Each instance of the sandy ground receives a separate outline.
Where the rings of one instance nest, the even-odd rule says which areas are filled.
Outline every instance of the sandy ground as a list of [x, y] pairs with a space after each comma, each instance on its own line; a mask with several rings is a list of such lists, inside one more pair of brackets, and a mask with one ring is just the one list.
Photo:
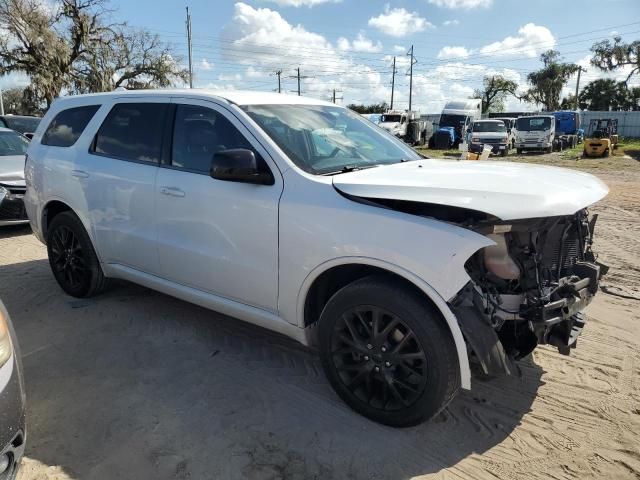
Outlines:
[[523, 366], [523, 377], [473, 382], [473, 391], [461, 393], [435, 421], [401, 431], [377, 425], [351, 412], [331, 390], [313, 353], [279, 336], [137, 286], [120, 284], [98, 299], [79, 300], [63, 295], [50, 273], [44, 248], [25, 228], [0, 231], [0, 295], [12, 315], [22, 347], [28, 392], [28, 448], [19, 479], [343, 479], [431, 478], [438, 479], [632, 479], [640, 475], [640, 169], [624, 172], [599, 169], [596, 173], [611, 186], [611, 195], [593, 210], [600, 214], [596, 241], [601, 260], [613, 267], [604, 288], [587, 311], [590, 322], [571, 357], [561, 356], [551, 348], [541, 346]]

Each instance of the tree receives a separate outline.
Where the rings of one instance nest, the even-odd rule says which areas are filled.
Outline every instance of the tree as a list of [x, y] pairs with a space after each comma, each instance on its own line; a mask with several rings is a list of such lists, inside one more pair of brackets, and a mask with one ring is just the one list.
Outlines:
[[591, 60], [591, 64], [604, 71], [613, 71], [625, 67], [630, 67], [631, 69], [625, 81], [626, 85], [634, 74], [640, 73], [640, 39], [629, 43], [623, 43], [621, 37], [616, 36], [612, 42], [608, 39], [595, 43], [591, 48], [593, 55]]
[[521, 98], [531, 103], [540, 104], [545, 111], [553, 111], [559, 109], [561, 91], [571, 77], [580, 67], [574, 64], [568, 63], [562, 63], [559, 52], [553, 50], [549, 50], [540, 55], [540, 59], [543, 63], [543, 68], [537, 71], [528, 74], [527, 79], [531, 86]]
[[26, 88], [16, 87], [2, 91], [2, 96], [5, 113], [16, 115], [39, 115], [43, 112], [39, 104], [35, 101]]
[[568, 95], [562, 99], [560, 106], [560, 110], [573, 110], [575, 107], [575, 96], [574, 94], [570, 94]]
[[598, 79], [586, 85], [579, 95], [579, 108], [594, 111], [617, 111], [636, 110], [640, 109], [638, 102], [640, 95], [640, 87], [629, 89], [624, 81], [617, 82], [611, 79]]
[[483, 77], [483, 89], [475, 89], [471, 98], [478, 98], [482, 99], [482, 113], [493, 112], [500, 112], [504, 111], [504, 100], [508, 94], [515, 95], [518, 86], [516, 82], [506, 79], [500, 75], [493, 75]]
[[377, 104], [366, 105], [360, 104], [361, 105], [355, 104], [351, 104], [346, 107], [360, 114], [384, 113], [390, 108], [386, 102], [381, 102], [383, 103]]
[[60, 0], [53, 5], [39, 0], [1, 0], [0, 5], [0, 31], [4, 32], [0, 37], [0, 74], [23, 72], [30, 76], [29, 95], [49, 106], [55, 98], [63, 92], [90, 92], [110, 90], [116, 87], [119, 79], [106, 81], [106, 73], [99, 70], [105, 67], [107, 72], [124, 78], [119, 84], [137, 88], [169, 85], [172, 81], [186, 78], [186, 70], [179, 68], [177, 61], [169, 61], [169, 50], [160, 43], [158, 38], [145, 32], [133, 32], [124, 24], [108, 24], [104, 21], [107, 11], [103, 0]]

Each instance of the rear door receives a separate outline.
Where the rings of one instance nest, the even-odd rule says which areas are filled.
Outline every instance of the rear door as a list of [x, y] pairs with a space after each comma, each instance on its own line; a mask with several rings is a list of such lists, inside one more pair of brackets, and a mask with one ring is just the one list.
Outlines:
[[[162, 276], [174, 282], [254, 306], [273, 311], [277, 308], [278, 262], [278, 205], [283, 186], [281, 175], [269, 157], [267, 152], [245, 126], [224, 106], [213, 102], [175, 98], [175, 125], [173, 134], [170, 161], [159, 169], [156, 184], [158, 247]], [[213, 179], [209, 174], [213, 155], [218, 151], [236, 148], [252, 149], [264, 167], [270, 169], [275, 179], [274, 185], [257, 185]]]
[[75, 168], [72, 174], [83, 186], [84, 198], [102, 261], [126, 266], [152, 274], [160, 273], [156, 243], [154, 186], [159, 164], [163, 155], [163, 140], [168, 126], [169, 97], [148, 97], [118, 98], [114, 100], [96, 132], [88, 151], [80, 154], [77, 159]]

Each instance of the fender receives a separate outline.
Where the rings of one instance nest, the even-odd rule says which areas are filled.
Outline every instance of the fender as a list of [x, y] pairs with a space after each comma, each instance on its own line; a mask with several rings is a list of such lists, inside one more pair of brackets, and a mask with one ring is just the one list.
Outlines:
[[304, 327], [304, 311], [305, 299], [312, 284], [322, 273], [336, 266], [352, 264], [368, 265], [386, 270], [402, 277], [417, 287], [431, 300], [442, 315], [448, 326], [455, 344], [458, 357], [461, 383], [461, 387], [467, 390], [471, 389], [470, 377], [471, 377], [466, 344], [456, 317], [451, 310], [446, 302], [431, 285], [412, 273], [396, 265], [374, 258], [355, 256], [339, 257], [320, 264], [309, 273], [302, 284], [297, 297], [296, 315], [298, 326]]

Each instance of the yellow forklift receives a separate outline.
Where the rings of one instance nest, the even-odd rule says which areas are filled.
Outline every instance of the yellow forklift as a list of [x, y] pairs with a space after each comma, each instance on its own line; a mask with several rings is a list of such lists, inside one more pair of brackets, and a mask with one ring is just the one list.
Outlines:
[[583, 157], [593, 158], [596, 157], [607, 157], [612, 154], [614, 150], [618, 145], [618, 119], [591, 119], [588, 132], [584, 142]]

